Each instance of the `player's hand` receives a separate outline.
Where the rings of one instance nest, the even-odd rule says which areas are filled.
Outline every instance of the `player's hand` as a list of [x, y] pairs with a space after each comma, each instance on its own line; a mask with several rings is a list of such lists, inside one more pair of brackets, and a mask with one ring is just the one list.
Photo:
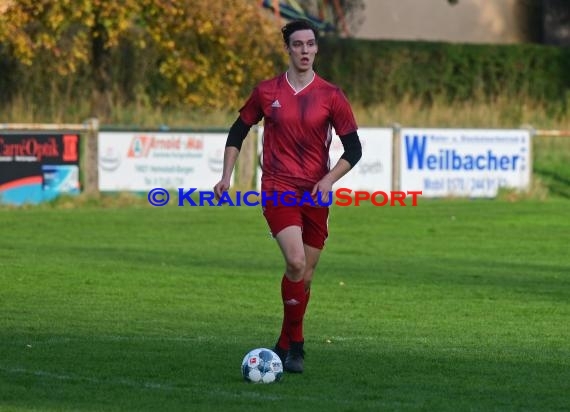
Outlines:
[[[329, 196], [331, 191], [332, 193], [332, 188], [333, 182], [325, 177], [317, 182], [313, 188], [312, 192], [312, 196], [323, 204], [327, 204], [329, 201]], [[320, 192], [320, 199], [315, 198]]]
[[229, 179], [222, 179], [215, 185], [213, 189], [215, 196], [216, 200], [219, 200], [223, 193], [227, 191], [230, 187], [230, 184]]

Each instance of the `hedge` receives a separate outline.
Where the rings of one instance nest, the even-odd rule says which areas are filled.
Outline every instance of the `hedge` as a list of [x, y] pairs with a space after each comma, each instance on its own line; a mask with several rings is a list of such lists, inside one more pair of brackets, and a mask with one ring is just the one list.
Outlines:
[[398, 101], [407, 96], [428, 103], [438, 100], [450, 103], [469, 100], [489, 101], [502, 97], [566, 105], [570, 99], [570, 48], [549, 47], [531, 44], [509, 45], [489, 45], [385, 41], [330, 38], [323, 38], [320, 42], [316, 68], [323, 77], [341, 86], [352, 99], [366, 105], [382, 102]]

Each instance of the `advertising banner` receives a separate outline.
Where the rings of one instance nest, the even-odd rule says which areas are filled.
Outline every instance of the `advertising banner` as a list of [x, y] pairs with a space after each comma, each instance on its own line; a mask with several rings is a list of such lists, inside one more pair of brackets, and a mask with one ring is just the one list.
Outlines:
[[47, 132], [36, 132], [18, 131], [16, 132], [0, 132], [0, 203], [19, 205], [27, 203], [38, 203], [51, 200], [63, 193], [76, 194], [80, 192], [79, 175], [79, 133], [53, 131]]
[[[393, 130], [390, 128], [360, 128], [358, 132], [362, 147], [362, 157], [352, 170], [351, 170], [334, 185], [334, 188], [348, 188], [354, 190], [379, 191], [388, 191], [392, 190], [392, 163], [393, 141]], [[344, 151], [342, 143], [339, 137], [335, 134], [332, 141], [330, 152], [330, 162], [331, 168], [338, 162]]]
[[[360, 128], [358, 132], [362, 147], [362, 157], [355, 167], [344, 176], [334, 185], [333, 189], [346, 188], [353, 190], [363, 190], [374, 191], [381, 190], [388, 191], [392, 190], [392, 172], [393, 130], [390, 128]], [[333, 130], [331, 144], [329, 152], [330, 164], [330, 168], [334, 167], [344, 152], [344, 148], [340, 139]], [[263, 127], [259, 127], [258, 143], [258, 155], [261, 160]], [[257, 175], [257, 190], [261, 190], [261, 168], [258, 166]]]
[[100, 132], [98, 141], [99, 175], [99, 190], [104, 191], [147, 191], [157, 187], [168, 189], [193, 188], [200, 190], [211, 190], [221, 177], [227, 133], [148, 132]]
[[409, 129], [401, 129], [400, 148], [400, 190], [421, 190], [426, 197], [495, 197], [501, 187], [525, 190], [529, 188], [531, 176], [531, 132], [524, 130], [482, 129]]

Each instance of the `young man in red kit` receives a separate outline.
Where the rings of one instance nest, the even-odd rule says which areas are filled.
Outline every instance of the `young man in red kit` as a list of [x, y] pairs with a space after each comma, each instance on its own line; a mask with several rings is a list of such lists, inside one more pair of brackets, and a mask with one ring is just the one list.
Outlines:
[[[274, 350], [282, 359], [286, 372], [301, 373], [304, 367], [304, 349], [303, 320], [309, 299], [313, 275], [328, 234], [328, 207], [316, 207], [305, 202], [299, 206], [281, 204], [279, 194], [286, 192], [295, 192], [298, 200], [309, 191], [315, 200], [320, 196], [315, 205], [328, 203], [333, 184], [349, 171], [361, 158], [361, 146], [357, 132], [357, 125], [349, 102], [339, 87], [325, 81], [313, 72], [313, 63], [318, 50], [318, 32], [310, 22], [296, 19], [283, 27], [282, 34], [289, 60], [289, 70], [276, 77], [259, 83], [241, 109], [240, 114], [230, 129], [226, 145], [222, 178], [213, 189], [218, 198], [229, 189], [231, 176], [243, 141], [253, 125], [264, 119], [262, 179], [261, 189], [269, 200], [263, 206], [263, 213], [285, 259], [285, 270], [281, 285], [284, 314], [281, 333]], [[329, 150], [333, 126], [344, 147], [344, 153], [333, 168], [329, 170]]]

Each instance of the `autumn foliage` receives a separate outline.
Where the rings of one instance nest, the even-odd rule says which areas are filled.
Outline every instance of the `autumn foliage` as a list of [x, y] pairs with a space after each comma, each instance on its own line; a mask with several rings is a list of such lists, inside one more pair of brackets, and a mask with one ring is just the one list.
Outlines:
[[78, 87], [70, 79], [76, 78], [83, 82], [82, 87], [93, 102], [93, 114], [105, 119], [114, 101], [144, 95], [153, 105], [198, 107], [207, 109], [228, 108], [236, 109], [255, 83], [284, 69], [286, 60], [277, 22], [254, 1], [243, 0], [21, 0], [7, 0], [0, 2], [0, 52], [13, 62], [11, 68], [26, 73], [31, 72], [46, 85], [50, 83]]

